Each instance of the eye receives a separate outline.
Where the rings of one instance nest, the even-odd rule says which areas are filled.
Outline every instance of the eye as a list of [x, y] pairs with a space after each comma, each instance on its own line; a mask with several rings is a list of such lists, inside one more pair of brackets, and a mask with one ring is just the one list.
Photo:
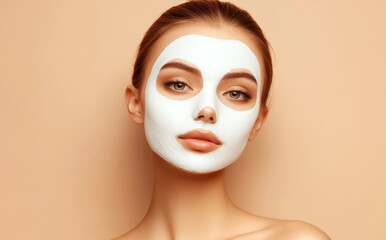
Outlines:
[[167, 82], [166, 82], [163, 84], [169, 88], [169, 89], [180, 92], [193, 90], [191, 89], [186, 83], [179, 80], [172, 80]]
[[232, 90], [223, 94], [224, 96], [233, 100], [240, 101], [247, 101], [252, 98], [251, 97], [248, 93], [238, 90]]

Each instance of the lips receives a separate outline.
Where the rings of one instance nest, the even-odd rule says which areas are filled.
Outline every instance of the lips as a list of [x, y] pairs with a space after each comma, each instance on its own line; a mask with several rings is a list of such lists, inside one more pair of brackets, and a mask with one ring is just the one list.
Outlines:
[[178, 141], [187, 149], [192, 151], [205, 153], [210, 152], [215, 150], [220, 146], [222, 145], [221, 141], [216, 137], [217, 136], [210, 131], [209, 131], [198, 129], [197, 129], [178, 136]]

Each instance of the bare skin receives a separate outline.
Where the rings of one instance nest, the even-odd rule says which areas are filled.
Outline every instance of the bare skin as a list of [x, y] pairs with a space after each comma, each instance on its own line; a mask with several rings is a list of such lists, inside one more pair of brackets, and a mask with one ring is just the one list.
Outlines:
[[166, 161], [153, 154], [154, 174], [154, 184], [153, 195], [150, 207], [145, 217], [134, 229], [115, 240], [147, 239], [168, 240], [198, 240], [249, 240], [253, 239], [276, 240], [289, 240], [293, 239], [300, 240], [304, 239], [311, 240], [325, 240], [329, 239], [324, 233], [315, 227], [304, 222], [279, 220], [272, 219], [256, 216], [248, 213], [239, 208], [232, 203], [226, 192], [224, 182], [224, 170], [202, 175], [187, 173], [169, 165]]
[[[154, 173], [154, 187], [150, 207], [142, 221], [134, 228], [127, 233], [114, 239], [117, 240], [146, 239], [168, 240], [172, 239], [177, 240], [264, 240], [326, 240], [330, 239], [327, 235], [317, 228], [309, 224], [299, 221], [292, 221], [272, 219], [258, 216], [248, 213], [233, 204], [226, 192], [224, 177], [224, 169], [215, 172], [204, 174], [193, 174], [173, 166], [153, 152], [152, 156]], [[146, 67], [146, 78], [156, 58], [165, 46], [178, 37], [194, 33], [228, 39], [237, 39], [249, 45], [259, 59], [262, 59], [258, 49], [254, 47], [253, 40], [244, 32], [238, 28], [226, 26], [213, 26], [205, 24], [187, 23], [182, 26], [176, 27], [164, 34], [153, 51]], [[144, 114], [143, 89], [138, 90], [130, 86], [126, 90], [126, 101], [129, 113], [136, 123], [143, 124]], [[249, 140], [253, 140], [261, 127], [266, 117], [267, 111], [263, 109], [251, 131]], [[205, 118], [196, 121], [206, 121]], [[204, 114], [211, 114], [209, 111]]]

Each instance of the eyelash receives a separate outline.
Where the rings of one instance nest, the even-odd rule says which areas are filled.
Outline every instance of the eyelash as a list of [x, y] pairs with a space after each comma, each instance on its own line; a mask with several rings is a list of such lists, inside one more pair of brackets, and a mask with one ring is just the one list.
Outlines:
[[192, 90], [192, 89], [189, 85], [182, 81], [174, 79], [175, 80], [171, 80], [164, 83], [165, 86], [174, 91], [187, 91], [183, 89], [180, 90], [175, 88], [176, 84], [182, 84], [190, 90]]
[[[231, 90], [226, 92], [225, 91], [224, 96], [229, 95], [226, 97], [228, 97], [233, 100], [236, 101], [249, 101], [251, 99], [251, 95], [249, 93], [239, 90]], [[242, 97], [242, 99], [237, 99], [230, 97], [231, 92], [232, 93], [236, 93], [241, 95]]]
[[[244, 91], [238, 90], [232, 90], [228, 91], [223, 94], [224, 96], [228, 95], [228, 98], [232, 99], [234, 101], [241, 101], [246, 102], [250, 100], [251, 99], [251, 95], [248, 93]], [[182, 81], [175, 79], [165, 82], [164, 84], [166, 87], [174, 91], [180, 92], [185, 91], [187, 90], [181, 89], [180, 90], [175, 88], [176, 84], [183, 84], [185, 89], [186, 86], [189, 90], [193, 90], [192, 89], [189, 85]], [[241, 97], [242, 95], [242, 99], [238, 99], [230, 97], [231, 92], [232, 93], [235, 93], [240, 94]]]

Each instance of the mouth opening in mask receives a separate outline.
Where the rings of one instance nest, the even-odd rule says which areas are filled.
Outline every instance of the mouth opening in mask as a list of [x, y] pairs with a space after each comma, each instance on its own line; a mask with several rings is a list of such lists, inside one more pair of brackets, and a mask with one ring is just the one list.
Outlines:
[[220, 147], [221, 147], [222, 143], [217, 137], [215, 134], [210, 131], [208, 131], [201, 129], [196, 129], [194, 130], [193, 130], [178, 136], [178, 140], [181, 145], [188, 150], [196, 152], [207, 153], [215, 150]]

